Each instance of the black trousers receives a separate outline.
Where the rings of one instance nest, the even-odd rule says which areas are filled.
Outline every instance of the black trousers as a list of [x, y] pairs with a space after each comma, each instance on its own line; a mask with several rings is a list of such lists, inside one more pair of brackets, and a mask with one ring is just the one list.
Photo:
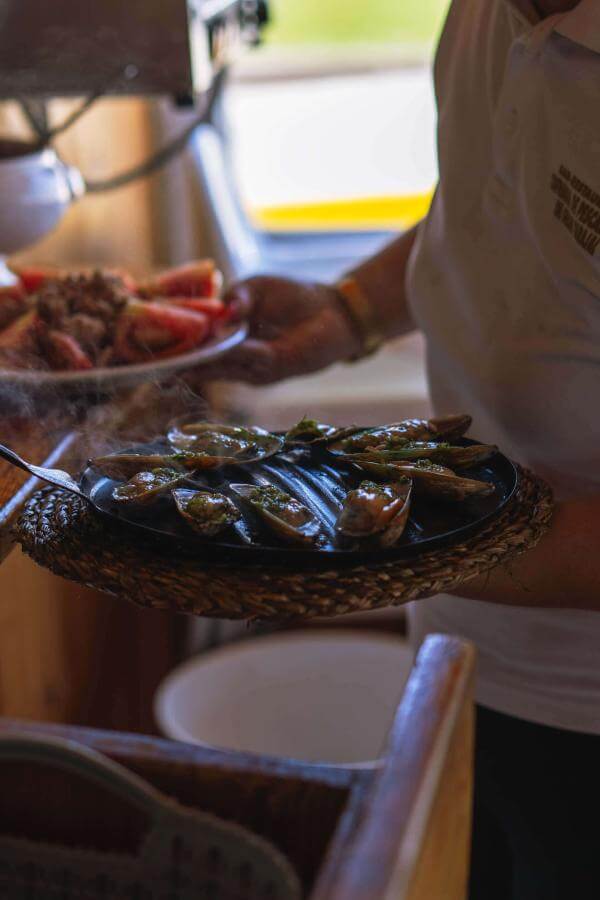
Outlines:
[[476, 717], [475, 792], [470, 900], [600, 900], [600, 737], [538, 725], [478, 707]]

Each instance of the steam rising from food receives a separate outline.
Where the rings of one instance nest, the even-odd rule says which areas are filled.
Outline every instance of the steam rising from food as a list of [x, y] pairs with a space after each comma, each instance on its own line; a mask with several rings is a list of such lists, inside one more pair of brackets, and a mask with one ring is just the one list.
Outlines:
[[[146, 382], [137, 388], [114, 386], [101, 377], [73, 385], [57, 386], [49, 373], [67, 371], [94, 374], [95, 369], [157, 359], [183, 352], [219, 330], [231, 314], [219, 298], [222, 277], [211, 260], [200, 260], [138, 281], [122, 269], [72, 271], [46, 266], [12, 267], [17, 277], [15, 284], [0, 288], [0, 395], [0, 410], [3, 421], [2, 441], [20, 447], [34, 429], [42, 429], [50, 447], [55, 432], [57, 445], [67, 430], [80, 433], [73, 465], [78, 467], [87, 456], [107, 454], [126, 441], [137, 442], [166, 429], [169, 420], [184, 411], [204, 420], [210, 414], [200, 377], [194, 379], [199, 388], [194, 390], [182, 377], [149, 371]], [[24, 379], [19, 376], [25, 370], [32, 370]]]

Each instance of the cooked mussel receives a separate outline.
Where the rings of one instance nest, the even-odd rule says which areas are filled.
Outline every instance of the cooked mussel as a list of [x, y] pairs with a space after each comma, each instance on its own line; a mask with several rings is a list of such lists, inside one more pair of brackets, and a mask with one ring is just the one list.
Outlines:
[[180, 469], [179, 464], [175, 464], [173, 454], [166, 454], [130, 451], [123, 453], [115, 453], [104, 456], [92, 457], [87, 464], [97, 469], [105, 476], [115, 479], [127, 479], [142, 472], [160, 468]]
[[303, 417], [298, 423], [288, 430], [285, 436], [285, 442], [286, 446], [301, 446], [319, 443], [335, 434], [337, 430], [334, 426], [328, 425], [306, 417]]
[[494, 492], [495, 488], [492, 483], [469, 478], [465, 478], [458, 475], [451, 469], [426, 459], [420, 459], [413, 462], [379, 463], [360, 462], [360, 467], [372, 474], [387, 481], [392, 481], [400, 477], [411, 477], [416, 492], [440, 499], [452, 501], [462, 501], [474, 496], [486, 496]]
[[345, 436], [338, 440], [330, 443], [329, 448], [331, 452], [336, 453], [351, 454], [386, 447], [391, 439], [392, 434], [391, 427], [380, 427], [361, 430], [349, 436]]
[[498, 449], [493, 445], [474, 444], [465, 446], [455, 446], [445, 443], [414, 441], [406, 441], [397, 445], [392, 449], [370, 449], [349, 454], [337, 452], [337, 456], [345, 461], [360, 463], [364, 461], [369, 462], [390, 463], [407, 462], [422, 459], [428, 459], [453, 468], [467, 468], [483, 461], [490, 457]]
[[287, 543], [298, 544], [313, 544], [319, 536], [320, 530], [320, 523], [308, 508], [294, 497], [272, 485], [265, 485], [231, 484], [230, 488], [248, 504], [275, 535]]
[[115, 487], [112, 492], [113, 499], [121, 503], [133, 502], [138, 503], [148, 503], [180, 484], [187, 478], [187, 474], [175, 469], [166, 467], [159, 467], [150, 470], [138, 472], [129, 480]]
[[461, 477], [450, 468], [438, 464], [426, 459], [420, 459], [410, 463], [397, 463], [398, 470], [412, 479], [416, 489], [421, 492], [442, 499], [457, 501], [462, 501], [474, 496], [482, 497], [492, 494], [495, 490], [495, 484], [477, 479]]
[[241, 519], [241, 512], [231, 500], [223, 494], [216, 491], [199, 491], [184, 489], [176, 489], [171, 492], [179, 513], [196, 532], [205, 537], [211, 537], [223, 531]]
[[254, 438], [256, 434], [268, 434], [260, 429], [250, 429], [242, 426], [202, 421], [184, 421], [178, 420], [170, 425], [167, 435], [170, 444], [178, 449], [191, 450], [191, 449], [212, 452], [222, 449], [227, 450], [230, 456], [237, 455], [245, 451]]
[[359, 430], [357, 426], [351, 426], [343, 428], [321, 423], [316, 420], [304, 417], [285, 434], [285, 446], [293, 447], [313, 446], [337, 441]]
[[407, 441], [417, 441], [448, 440], [455, 439], [463, 435], [471, 425], [471, 417], [467, 415], [455, 415], [441, 418], [423, 419], [408, 419], [388, 425], [356, 430], [349, 434], [343, 435], [337, 440], [330, 444], [330, 449], [335, 452], [351, 453], [360, 452], [371, 449], [392, 449], [398, 445], [402, 445]]
[[404, 530], [410, 510], [411, 482], [409, 478], [402, 478], [387, 484], [378, 484], [372, 481], [363, 480], [358, 487], [347, 494], [335, 527], [344, 537], [359, 538], [374, 538], [382, 547], [389, 547], [397, 542]]
[[457, 414], [441, 417], [435, 417], [428, 419], [414, 419], [406, 420], [407, 430], [407, 437], [416, 440], [438, 439], [445, 440], [455, 440], [463, 436], [469, 429], [472, 423], [472, 416], [465, 414]]
[[206, 463], [198, 468], [214, 468], [229, 464], [241, 464], [253, 462], [270, 457], [283, 448], [283, 438], [257, 427], [246, 427], [205, 422], [176, 422], [169, 428], [168, 441], [177, 449], [201, 455]]
[[159, 468], [170, 468], [182, 471], [211, 468], [215, 467], [213, 461], [204, 454], [184, 450], [171, 453], [149, 453], [145, 451], [132, 451], [91, 458], [88, 463], [108, 477], [116, 479], [125, 479], [130, 478], [138, 473]]

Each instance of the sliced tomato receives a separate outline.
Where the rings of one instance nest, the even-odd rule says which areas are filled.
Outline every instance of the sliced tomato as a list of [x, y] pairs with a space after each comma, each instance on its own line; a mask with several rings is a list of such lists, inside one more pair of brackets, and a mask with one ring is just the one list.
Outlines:
[[48, 266], [27, 266], [11, 265], [11, 270], [17, 274], [26, 293], [35, 293], [47, 281], [51, 279], [61, 279], [80, 274], [91, 276], [97, 267], [105, 275], [114, 275], [122, 280], [126, 289], [132, 293], [137, 293], [137, 283], [131, 274], [124, 269], [115, 267], [98, 267], [88, 266], [70, 269]]
[[11, 264], [11, 268], [20, 278], [26, 293], [32, 293], [36, 291], [48, 280], [63, 277], [67, 274], [66, 270], [57, 267], [45, 266], [21, 266]]
[[227, 318], [228, 309], [223, 301], [215, 297], [169, 297], [161, 301], [158, 297], [155, 302], [163, 302], [169, 306], [174, 306], [199, 312], [204, 314], [215, 320], [221, 320]]
[[190, 262], [181, 266], [169, 269], [145, 281], [140, 282], [138, 286], [140, 294], [152, 297], [216, 297], [220, 292], [222, 285], [222, 273], [217, 269], [213, 260], [205, 259]]
[[53, 369], [81, 371], [93, 368], [92, 362], [76, 339], [62, 331], [49, 329], [44, 336], [44, 342], [49, 361]]
[[150, 359], [160, 359], [186, 352], [202, 344], [211, 332], [211, 319], [204, 313], [153, 301], [131, 300], [119, 318], [115, 338], [115, 356], [125, 362], [135, 362]]
[[31, 310], [20, 316], [7, 327], [0, 332], [0, 349], [28, 349], [37, 332], [39, 321], [36, 310]]

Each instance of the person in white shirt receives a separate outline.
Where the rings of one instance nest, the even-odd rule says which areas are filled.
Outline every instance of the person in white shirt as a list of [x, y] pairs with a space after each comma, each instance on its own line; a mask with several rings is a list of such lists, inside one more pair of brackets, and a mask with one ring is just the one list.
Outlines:
[[312, 371], [362, 353], [378, 331], [387, 339], [419, 327], [426, 337], [430, 389], [436, 413], [470, 412], [477, 439], [497, 443], [506, 453], [546, 478], [554, 488], [557, 504], [550, 531], [533, 551], [461, 589], [461, 596], [440, 596], [411, 605], [411, 634], [416, 644], [430, 631], [460, 634], [474, 641], [478, 649], [475, 821], [470, 897], [488, 900], [600, 897], [600, 830], [596, 818], [600, 797], [600, 146], [600, 0], [453, 0], [435, 60], [438, 113], [439, 182], [427, 219], [352, 272], [345, 285], [304, 284], [262, 276], [234, 286], [228, 298], [246, 308], [251, 322], [251, 338], [209, 374], [261, 384]]

